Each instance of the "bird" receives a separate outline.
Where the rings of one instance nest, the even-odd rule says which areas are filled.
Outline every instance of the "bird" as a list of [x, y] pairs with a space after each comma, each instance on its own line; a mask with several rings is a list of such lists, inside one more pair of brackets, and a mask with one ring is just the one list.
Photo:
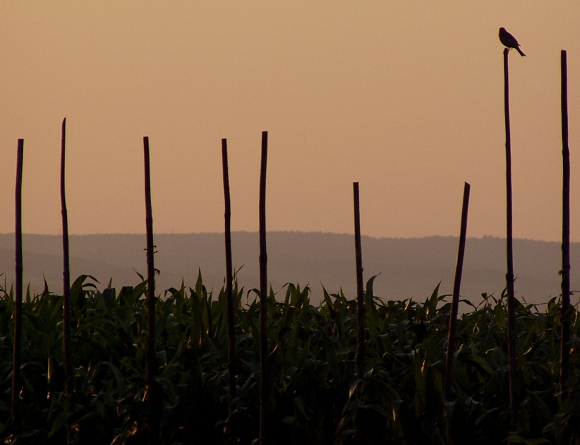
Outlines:
[[516, 38], [505, 29], [506, 28], [501, 27], [499, 30], [499, 38], [502, 44], [504, 45], [508, 48], [513, 48], [517, 50], [522, 57], [527, 56], [520, 50], [519, 46], [520, 46]]

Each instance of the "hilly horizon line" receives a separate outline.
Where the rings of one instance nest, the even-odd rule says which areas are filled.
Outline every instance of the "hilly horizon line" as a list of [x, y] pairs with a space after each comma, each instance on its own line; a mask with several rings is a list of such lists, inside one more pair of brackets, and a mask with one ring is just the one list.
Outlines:
[[[386, 299], [427, 298], [439, 283], [441, 295], [451, 293], [457, 256], [458, 237], [434, 235], [420, 238], [388, 238], [362, 237], [364, 280], [376, 275], [374, 283], [375, 296]], [[342, 289], [348, 297], [356, 294], [354, 235], [323, 232], [268, 231], [268, 280], [276, 293], [284, 296], [286, 282], [310, 287], [314, 300], [319, 300], [323, 287], [332, 292]], [[182, 282], [194, 284], [200, 270], [207, 289], [218, 289], [224, 284], [225, 264], [223, 231], [201, 233], [157, 234], [154, 241], [156, 245], [155, 267], [161, 271], [156, 280], [157, 287], [161, 292]], [[71, 276], [92, 275], [103, 285], [111, 279], [115, 287], [139, 284], [138, 274], [146, 275], [145, 234], [131, 234], [70, 235]], [[514, 266], [516, 277], [516, 294], [531, 302], [542, 302], [560, 294], [561, 244], [556, 242], [514, 239]], [[480, 301], [482, 294], [500, 295], [505, 287], [505, 239], [491, 236], [469, 238], [466, 245], [461, 294], [471, 301]], [[52, 289], [60, 289], [62, 285], [62, 235], [24, 234], [24, 280], [42, 291], [45, 278]], [[232, 233], [233, 259], [239, 285], [250, 290], [259, 284], [259, 232], [238, 231]], [[14, 275], [14, 234], [0, 234], [0, 270], [10, 282]], [[571, 243], [572, 290], [580, 289], [580, 279], [575, 275], [576, 265], [580, 264], [580, 243]]]
[[[414, 240], [432, 238], [451, 238], [460, 239], [455, 235], [429, 235], [408, 237], [392, 236], [378, 236], [361, 234], [361, 237], [379, 240], [387, 239], [402, 240]], [[321, 231], [278, 230], [269, 230], [265, 233], [290, 234], [316, 234], [325, 235], [348, 236], [354, 237], [354, 233]], [[73, 234], [69, 233], [69, 237], [92, 236], [146, 236], [145, 232], [97, 232], [93, 233], [89, 233]], [[154, 231], [154, 235], [215, 235], [224, 234], [224, 231], [207, 232], [209, 231], [199, 232], [158, 232]], [[561, 240], [550, 240], [520, 237], [515, 236], [512, 240], [551, 243], [561, 243]], [[506, 236], [486, 235], [479, 236], [467, 236], [466, 239], [482, 240], [487, 239], [505, 240]], [[39, 236], [62, 237], [62, 233], [51, 234], [43, 233], [23, 232], [23, 236]], [[242, 230], [232, 230], [231, 233], [258, 234], [260, 231]], [[0, 232], [0, 236], [15, 235], [15, 232]], [[574, 244], [580, 243], [580, 241], [569, 241]]]

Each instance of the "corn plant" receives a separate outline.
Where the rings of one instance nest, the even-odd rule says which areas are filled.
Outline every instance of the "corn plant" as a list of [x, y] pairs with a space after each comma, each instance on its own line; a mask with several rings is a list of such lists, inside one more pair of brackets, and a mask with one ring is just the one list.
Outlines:
[[[457, 321], [455, 358], [449, 399], [444, 398], [445, 357], [451, 304], [449, 295], [439, 295], [438, 287], [425, 300], [388, 301], [374, 295], [372, 278], [364, 291], [366, 352], [362, 376], [356, 376], [357, 300], [324, 290], [323, 302], [315, 306], [310, 300], [310, 288], [288, 283], [283, 295], [267, 294], [267, 323], [270, 441], [279, 444], [417, 444], [558, 443], [559, 432], [567, 426], [572, 443], [580, 443], [579, 368], [578, 312], [574, 309], [570, 321], [570, 375], [566, 384], [566, 402], [559, 406], [558, 397], [561, 306], [558, 298], [539, 306], [516, 300], [515, 312], [518, 334], [516, 361], [518, 408], [517, 429], [510, 433], [510, 411], [507, 344], [507, 296], [483, 295], [479, 304], [461, 301], [466, 309]], [[147, 439], [148, 404], [145, 398], [148, 330], [147, 281], [132, 287], [98, 289], [94, 278], [83, 274], [71, 285], [71, 346], [74, 353], [74, 375], [75, 407], [64, 404], [65, 379], [61, 321], [62, 297], [46, 288], [41, 295], [27, 295], [23, 302], [22, 351], [22, 389], [18, 400], [23, 428], [14, 436], [9, 422], [14, 292], [0, 287], [0, 435], [6, 443], [31, 444], [62, 444], [66, 439], [66, 426], [70, 425], [70, 441], [81, 444], [121, 444], [144, 443]], [[235, 317], [235, 403], [229, 405], [229, 350], [226, 289], [215, 293], [204, 286], [201, 273], [193, 287], [182, 284], [156, 296], [155, 352], [158, 369], [156, 380], [162, 396], [159, 408], [160, 439], [165, 444], [229, 443], [250, 444], [259, 437], [260, 333], [260, 291], [241, 289], [235, 281], [231, 294]]]

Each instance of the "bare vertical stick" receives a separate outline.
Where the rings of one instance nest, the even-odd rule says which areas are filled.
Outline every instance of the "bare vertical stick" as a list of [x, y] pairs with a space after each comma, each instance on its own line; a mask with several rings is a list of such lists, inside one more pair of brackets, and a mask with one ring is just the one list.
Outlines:
[[[63, 258], [63, 340], [64, 360], [65, 382], [65, 395], [70, 406], [73, 410], [73, 400], [74, 390], [73, 369], [70, 327], [71, 310], [70, 303], [70, 275], [69, 252], [68, 217], [66, 203], [65, 180], [65, 159], [66, 137], [66, 117], [62, 122], [61, 145], [61, 169], [60, 180], [62, 228]], [[72, 443], [71, 430], [67, 421], [67, 443]]]
[[365, 325], [365, 314], [364, 297], [363, 272], [361, 238], [360, 219], [359, 188], [359, 182], [353, 182], [354, 208], [355, 243], [356, 265], [357, 287], [357, 347], [355, 356], [356, 374], [357, 379], [363, 377], [364, 356], [366, 347], [364, 333]]
[[455, 341], [458, 311], [463, 264], [466, 240], [468, 211], [470, 188], [470, 184], [465, 182], [464, 187], [460, 233], [459, 244], [455, 272], [451, 311], [449, 323], [445, 377], [445, 401], [451, 401], [451, 394], [453, 370], [453, 361], [455, 349]]
[[147, 268], [148, 272], [147, 287], [148, 292], [147, 297], [148, 321], [147, 359], [146, 368], [147, 399], [149, 406], [148, 437], [148, 444], [153, 445], [159, 443], [159, 417], [154, 414], [160, 409], [156, 381], [156, 379], [155, 328], [156, 323], [155, 316], [155, 274], [154, 259], [153, 226], [151, 197], [150, 170], [149, 141], [148, 137], [143, 137], [144, 147], [145, 181], [146, 221], [147, 255]]
[[268, 292], [267, 267], [266, 232], [266, 169], [267, 165], [268, 131], [262, 131], [261, 154], [260, 188], [259, 207], [260, 254], [259, 258], [260, 268], [260, 417], [259, 436], [260, 444], [263, 445], [267, 443], [267, 428], [269, 409], [269, 394], [267, 334], [268, 308], [267, 304]]
[[63, 256], [63, 339], [65, 375], [65, 391], [68, 397], [73, 391], [72, 360], [70, 338], [70, 319], [71, 315], [70, 300], [70, 274], [69, 251], [68, 218], [66, 202], [65, 181], [65, 156], [66, 134], [66, 118], [64, 118], [62, 124], [61, 151], [61, 173], [60, 177], [61, 197], [62, 230]]
[[504, 100], [506, 143], [506, 204], [507, 216], [506, 220], [507, 236], [507, 267], [506, 280], [508, 303], [508, 318], [507, 322], [508, 344], [508, 371], [510, 398], [510, 427], [513, 432], [517, 429], [516, 371], [515, 368], [516, 363], [515, 338], [515, 306], [514, 283], [513, 260], [512, 223], [512, 188], [511, 165], [511, 140], [509, 106], [509, 79], [508, 62], [509, 48], [504, 48]]
[[565, 398], [565, 388], [567, 379], [569, 374], [570, 336], [570, 317], [571, 313], [570, 298], [570, 157], [568, 141], [568, 116], [567, 93], [567, 59], [566, 50], [561, 50], [561, 100], [562, 134], [563, 178], [562, 253], [562, 272], [561, 290], [562, 294], [561, 333], [561, 364], [559, 380], [560, 404]]
[[12, 411], [12, 420], [13, 426], [16, 431], [20, 429], [19, 396], [21, 388], [21, 347], [22, 325], [22, 304], [23, 282], [23, 265], [22, 242], [22, 187], [23, 155], [24, 139], [18, 139], [16, 183], [15, 192], [15, 277], [16, 281], [15, 286], [14, 331], [13, 360], [12, 391], [11, 407]]
[[227, 138], [222, 139], [222, 156], [223, 176], [224, 192], [225, 210], [224, 214], [225, 226], [225, 243], [226, 265], [226, 293], [227, 313], [228, 335], [229, 340], [228, 359], [229, 385], [229, 400], [228, 409], [230, 415], [233, 411], [233, 400], [235, 399], [236, 389], [234, 364], [235, 348], [235, 330], [234, 317], [233, 294], [233, 273], [232, 258], [231, 235], [231, 212], [230, 193], [228, 163]]

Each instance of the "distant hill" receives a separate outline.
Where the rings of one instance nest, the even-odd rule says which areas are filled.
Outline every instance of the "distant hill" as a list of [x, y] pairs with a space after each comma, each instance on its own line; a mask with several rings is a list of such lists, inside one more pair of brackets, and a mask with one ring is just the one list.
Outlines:
[[[401, 299], [412, 297], [422, 300], [441, 282], [440, 293], [451, 293], [457, 250], [457, 238], [435, 236], [409, 239], [363, 237], [362, 244], [365, 281], [373, 275], [380, 274], [375, 281], [375, 295], [385, 299]], [[347, 298], [354, 298], [356, 285], [353, 235], [342, 234], [286, 232], [269, 232], [267, 242], [269, 266], [268, 273], [272, 288], [282, 296], [284, 283], [290, 282], [310, 287], [315, 301], [321, 297], [323, 285], [331, 294], [343, 289]], [[203, 233], [199, 234], [155, 234], [156, 251], [155, 264], [160, 273], [156, 286], [159, 292], [171, 287], [179, 287], [183, 279], [186, 285], [193, 286], [200, 269], [205, 286], [218, 292], [223, 284], [225, 275], [223, 234]], [[136, 272], [146, 276], [145, 235], [103, 234], [99, 235], [78, 235], [70, 237], [71, 271], [73, 281], [79, 274], [91, 274], [99, 280], [98, 288], [104, 288], [112, 278], [112, 286], [134, 285], [141, 281]], [[516, 295], [530, 302], [544, 302], [560, 293], [560, 243], [514, 239], [514, 262]], [[475, 302], [481, 301], [481, 293], [500, 295], [505, 285], [505, 240], [492, 237], [467, 239], [461, 295]], [[62, 257], [60, 236], [25, 234], [23, 239], [24, 253], [24, 280], [34, 293], [42, 290], [44, 278], [54, 293], [62, 293]], [[237, 232], [232, 234], [234, 266], [238, 271], [238, 283], [247, 290], [259, 287], [259, 242], [257, 233]], [[9, 289], [14, 279], [14, 234], [0, 234], [0, 268]], [[580, 288], [580, 280], [573, 274], [580, 261], [580, 242], [571, 245], [572, 289]]]

